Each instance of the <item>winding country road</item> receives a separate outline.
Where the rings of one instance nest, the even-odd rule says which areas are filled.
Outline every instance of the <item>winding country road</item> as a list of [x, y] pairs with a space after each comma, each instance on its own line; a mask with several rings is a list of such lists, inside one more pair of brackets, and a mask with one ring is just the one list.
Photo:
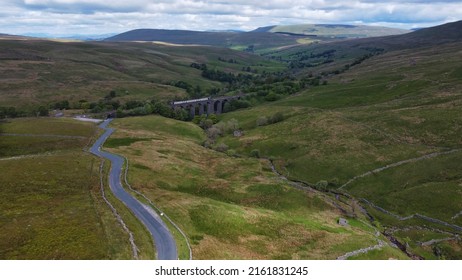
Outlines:
[[124, 162], [123, 157], [100, 150], [102, 146], [109, 136], [113, 133], [114, 129], [107, 127], [111, 120], [112, 119], [107, 119], [98, 126], [106, 131], [101, 137], [97, 139], [93, 146], [90, 148], [90, 152], [100, 157], [107, 159], [111, 161], [111, 169], [109, 175], [109, 186], [114, 195], [126, 205], [133, 213], [145, 226], [152, 236], [154, 241], [157, 252], [157, 259], [162, 260], [174, 260], [178, 259], [176, 244], [172, 235], [163, 221], [149, 206], [143, 204], [127, 192], [123, 187], [121, 181], [121, 175]]

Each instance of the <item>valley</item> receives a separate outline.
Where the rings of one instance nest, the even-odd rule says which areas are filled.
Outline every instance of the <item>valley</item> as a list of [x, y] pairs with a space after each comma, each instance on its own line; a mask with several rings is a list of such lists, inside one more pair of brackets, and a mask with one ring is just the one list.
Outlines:
[[[89, 154], [88, 149], [102, 132], [95, 124], [75, 121], [67, 117], [83, 114], [103, 118], [116, 116], [110, 125], [115, 131], [102, 147], [105, 151], [125, 157], [126, 181], [122, 183], [129, 193], [157, 212], [171, 219], [177, 227], [169, 225], [182, 259], [232, 259], [461, 259], [462, 195], [462, 118], [460, 112], [462, 101], [461, 21], [394, 36], [292, 44], [290, 34], [270, 44], [260, 41], [264, 46], [259, 52], [242, 51], [234, 46], [172, 45], [189, 43], [184, 41], [152, 43], [153, 38], [123, 38], [142, 42], [62, 42], [4, 39], [0, 41], [0, 163], [4, 176], [0, 179], [2, 207], [0, 259], [135, 259], [128, 233], [103, 199], [101, 187], [134, 237], [139, 259], [152, 259], [157, 253], [151, 236], [130, 211], [110, 193], [108, 185], [109, 164]], [[242, 100], [225, 103], [224, 114], [190, 117], [187, 110], [172, 110], [168, 102], [213, 96], [234, 95], [244, 93]], [[301, 32], [299, 27], [286, 30], [274, 27], [271, 32]], [[64, 117], [53, 117], [54, 111], [63, 113]], [[42, 117], [40, 107], [48, 112]]]

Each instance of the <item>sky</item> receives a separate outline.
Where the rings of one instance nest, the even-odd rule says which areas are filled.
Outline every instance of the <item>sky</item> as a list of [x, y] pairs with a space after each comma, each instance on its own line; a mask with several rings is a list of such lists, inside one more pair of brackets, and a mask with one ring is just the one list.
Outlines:
[[316, 23], [321, 24], [359, 24], [394, 27], [407, 29], [433, 26], [462, 19], [462, 0], [382, 0], [378, 1], [366, 0], [240, 0], [233, 1], [215, 0], [109, 0], [1, 0], [0, 19], [0, 33], [20, 35], [43, 34], [54, 36], [109, 34], [119, 33], [140, 28], [201, 30], [237, 30], [248, 31], [263, 26]]

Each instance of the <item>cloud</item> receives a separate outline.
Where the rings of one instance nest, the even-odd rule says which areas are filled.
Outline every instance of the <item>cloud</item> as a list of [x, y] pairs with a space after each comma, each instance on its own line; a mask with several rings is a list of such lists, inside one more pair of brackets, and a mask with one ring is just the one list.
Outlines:
[[281, 24], [326, 23], [345, 23], [381, 25], [409, 28], [434, 25], [462, 19], [462, 1], [446, 0], [427, 1], [423, 0], [385, 0], [381, 1], [363, 0], [342, 1], [338, 0], [242, 0], [231, 1], [217, 0], [160, 0], [154, 1], [146, 0], [3, 0], [0, 15], [0, 33], [22, 34], [33, 32], [59, 35], [72, 34], [116, 33], [138, 28], [190, 29], [195, 30], [226, 29], [240, 29], [249, 30], [263, 26]]

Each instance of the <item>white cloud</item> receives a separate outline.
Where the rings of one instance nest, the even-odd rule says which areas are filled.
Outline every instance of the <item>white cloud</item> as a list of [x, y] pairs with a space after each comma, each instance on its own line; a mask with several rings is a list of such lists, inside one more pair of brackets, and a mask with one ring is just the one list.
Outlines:
[[440, 0], [433, 1], [415, 0], [385, 0], [381, 1], [363, 0], [342, 1], [338, 0], [244, 0], [229, 1], [219, 0], [159, 0], [155, 1], [147, 0], [3, 0], [0, 15], [0, 33], [22, 34], [27, 33], [49, 33], [58, 35], [71, 34], [86, 34], [120, 32], [136, 28], [155, 28], [200, 30], [219, 29], [243, 29], [248, 30], [267, 25], [307, 23], [347, 23], [381, 25], [409, 28], [433, 25], [462, 19], [462, 1]]

